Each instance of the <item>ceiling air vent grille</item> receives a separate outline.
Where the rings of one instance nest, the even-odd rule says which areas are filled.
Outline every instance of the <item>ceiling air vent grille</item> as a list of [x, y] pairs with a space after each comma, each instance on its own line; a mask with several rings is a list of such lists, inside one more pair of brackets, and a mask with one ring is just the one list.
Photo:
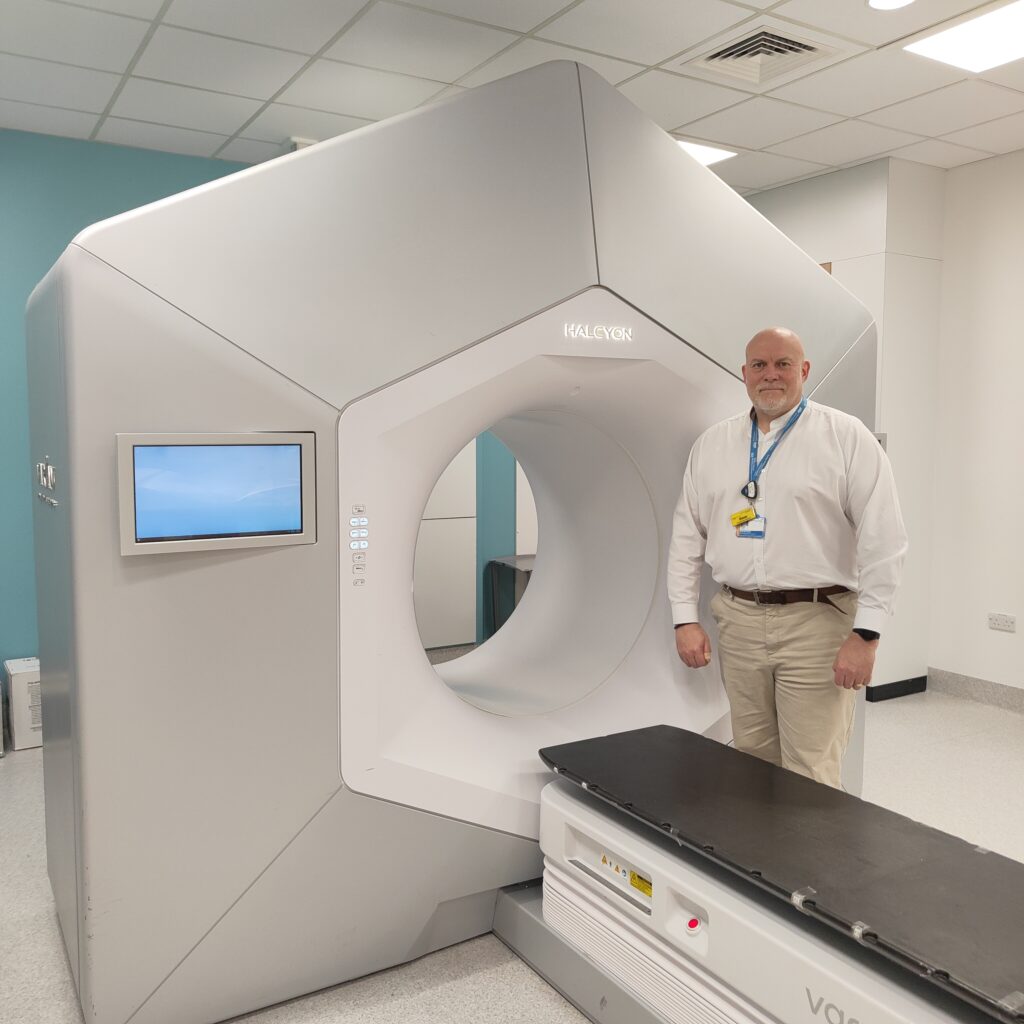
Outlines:
[[792, 72], [805, 65], [816, 64], [838, 51], [819, 42], [815, 42], [761, 29], [697, 59], [686, 62], [719, 76], [758, 85]]

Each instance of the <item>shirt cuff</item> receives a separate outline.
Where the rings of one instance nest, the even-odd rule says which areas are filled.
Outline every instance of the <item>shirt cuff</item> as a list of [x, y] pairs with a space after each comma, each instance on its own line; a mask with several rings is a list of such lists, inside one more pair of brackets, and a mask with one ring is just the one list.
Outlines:
[[881, 634], [884, 630], [886, 623], [888, 617], [885, 612], [877, 609], [858, 607], [855, 617], [853, 628], [862, 628], [877, 632]]
[[673, 623], [676, 625], [699, 622], [698, 604], [682, 604], [672, 603], [672, 609]]

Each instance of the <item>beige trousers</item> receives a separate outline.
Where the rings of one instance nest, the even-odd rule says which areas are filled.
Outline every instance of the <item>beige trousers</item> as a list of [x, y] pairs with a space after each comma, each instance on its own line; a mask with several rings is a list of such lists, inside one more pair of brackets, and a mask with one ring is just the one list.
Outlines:
[[839, 647], [850, 634], [856, 609], [856, 596], [851, 593], [830, 597], [839, 610], [823, 602], [782, 605], [759, 605], [721, 591], [712, 598], [711, 610], [719, 629], [718, 650], [724, 685], [730, 704], [734, 740], [736, 748], [839, 789], [841, 764], [852, 729], [856, 698], [855, 691], [835, 686], [832, 666]]

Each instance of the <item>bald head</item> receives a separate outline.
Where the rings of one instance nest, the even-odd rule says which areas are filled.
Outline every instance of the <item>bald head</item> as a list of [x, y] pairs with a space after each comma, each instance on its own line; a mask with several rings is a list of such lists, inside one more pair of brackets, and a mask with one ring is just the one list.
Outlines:
[[789, 411], [799, 403], [810, 366], [806, 359], [802, 342], [796, 333], [786, 328], [774, 327], [758, 331], [746, 346], [746, 360], [742, 368], [743, 378], [762, 427], [766, 429], [771, 420]]
[[750, 362], [752, 350], [762, 353], [767, 350], [780, 352], [787, 351], [797, 363], [805, 362], [805, 354], [803, 345], [799, 336], [793, 331], [783, 327], [773, 327], [760, 330], [749, 341], [746, 348], [746, 361]]

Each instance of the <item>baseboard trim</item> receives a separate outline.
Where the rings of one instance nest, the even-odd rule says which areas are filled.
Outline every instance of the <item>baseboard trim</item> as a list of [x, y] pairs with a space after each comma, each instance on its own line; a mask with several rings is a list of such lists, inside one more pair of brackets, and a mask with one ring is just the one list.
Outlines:
[[928, 676], [920, 676], [890, 683], [870, 686], [866, 687], [866, 700], [870, 702], [878, 702], [926, 691]]

